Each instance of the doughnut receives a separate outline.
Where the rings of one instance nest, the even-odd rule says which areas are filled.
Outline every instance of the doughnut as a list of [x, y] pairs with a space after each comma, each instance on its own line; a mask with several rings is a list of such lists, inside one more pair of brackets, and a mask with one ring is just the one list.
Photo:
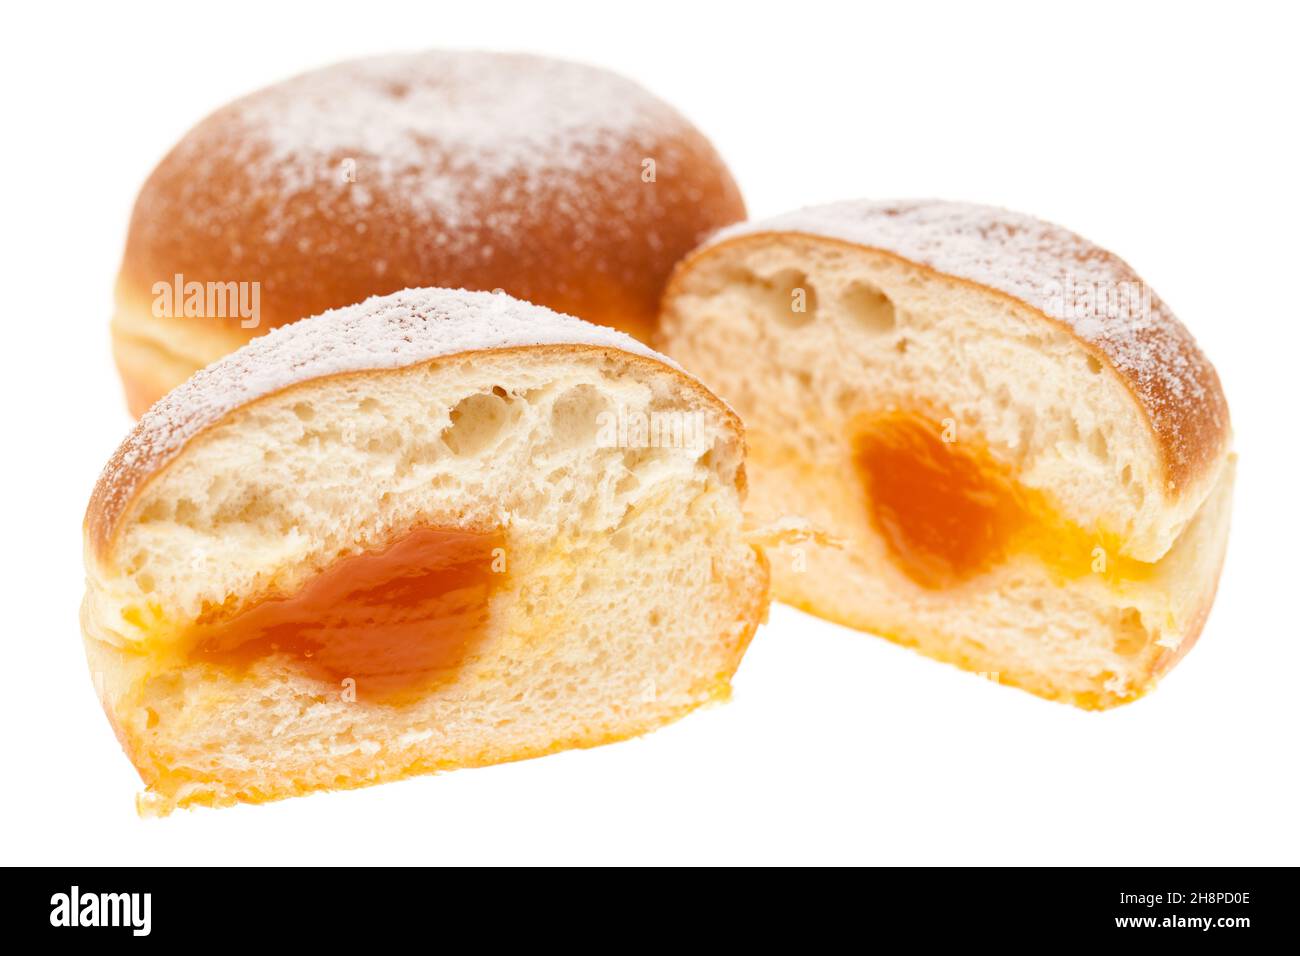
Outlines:
[[499, 291], [646, 338], [652, 329], [662, 288], [675, 262], [716, 228], [745, 218], [744, 205], [734, 181], [709, 141], [678, 112], [631, 81], [602, 69], [528, 55], [437, 51], [366, 59], [329, 66], [253, 93], [214, 112], [186, 134], [150, 175], [136, 200], [115, 292], [111, 342], [130, 408], [135, 416], [193, 372], [274, 327], [376, 295], [424, 285]]
[[1008, 685], [1093, 710], [1138, 699], [1193, 646], [1210, 611], [1226, 546], [1235, 465], [1228, 408], [1217, 374], [1184, 326], [1125, 262], [1067, 230], [1018, 213], [975, 205], [922, 201], [835, 203], [723, 229], [679, 264], [665, 293], [658, 344], [733, 405], [747, 425], [753, 520], [795, 514], [837, 541], [815, 540], [771, 550], [774, 598], [823, 618], [878, 635]]
[[743, 436], [736, 415], [692, 376], [629, 336], [499, 294], [422, 288], [375, 298], [273, 330], [204, 369], [151, 408], [112, 456], [90, 498], [84, 524], [87, 583], [81, 625], [90, 669], [109, 721], [145, 784], [141, 813], [264, 801], [603, 744], [647, 732], [729, 693], [729, 682], [767, 605], [767, 567], [743, 527]]

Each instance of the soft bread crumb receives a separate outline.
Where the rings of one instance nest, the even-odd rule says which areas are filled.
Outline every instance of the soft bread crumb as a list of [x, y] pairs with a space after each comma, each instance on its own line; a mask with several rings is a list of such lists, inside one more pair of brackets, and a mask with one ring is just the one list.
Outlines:
[[[491, 295], [426, 290], [381, 299], [289, 327], [214, 366], [140, 424], [126, 446], [138, 449], [130, 471], [107, 471], [92, 511], [130, 488], [101, 546], [88, 541], [88, 591], [82, 618], [88, 657], [110, 719], [150, 790], [142, 811], [265, 800], [589, 746], [645, 732], [728, 693], [729, 679], [766, 608], [767, 566], [745, 537], [741, 505], [742, 439], [735, 416], [699, 383], [625, 336]], [[279, 588], [290, 591], [329, 563], [419, 525], [504, 528], [510, 580], [492, 598], [488, 636], [451, 682], [404, 706], [368, 704], [305, 676], [284, 658], [265, 657], [244, 675], [167, 655], [169, 634], [207, 608]], [[682, 446], [628, 447], [607, 440], [593, 420], [618, 409], [626, 414], [700, 415], [699, 440]]]
[[[1080, 339], [1096, 347], [1132, 383], [1157, 432], [1169, 443], [1175, 481], [1219, 458], [1225, 447], [1229, 413], [1215, 372], [1187, 330], [1126, 262], [1063, 228], [1023, 214], [987, 206], [931, 200], [859, 201], [811, 207], [765, 220], [739, 223], [716, 232], [707, 247], [759, 233], [792, 233], [831, 238], [892, 253], [946, 275], [958, 277], [1004, 293], [1065, 324]], [[1137, 312], [1109, 308], [1135, 288], [1149, 295], [1149, 307]]]
[[191, 377], [148, 411], [105, 467], [88, 507], [87, 520], [96, 541], [107, 535], [118, 511], [136, 491], [139, 480], [168, 462], [190, 439], [231, 410], [301, 381], [352, 372], [399, 368], [460, 352], [549, 344], [584, 345], [617, 349], [672, 365], [676, 364], [625, 334], [511, 298], [503, 294], [440, 289], [411, 289], [330, 311], [310, 320], [275, 329]]
[[[1132, 274], [1120, 261], [1056, 227], [982, 207], [903, 202], [841, 204], [727, 229], [680, 267], [665, 298], [660, 343], [734, 405], [747, 423], [750, 526], [778, 526], [791, 515], [842, 540], [838, 548], [816, 539], [773, 547], [770, 556], [777, 599], [1043, 695], [1089, 707], [1109, 707], [1138, 697], [1190, 647], [1209, 612], [1226, 543], [1233, 475], [1225, 404], [1212, 370], [1171, 315], [1160, 311], [1149, 324], [1074, 327], [1042, 313], [1039, 282], [1074, 267], [1099, 282]], [[873, 521], [855, 453], [855, 435], [865, 420], [899, 411], [919, 413], [960, 442], [983, 448], [1023, 486], [1041, 494], [1067, 521], [1116, 545], [1119, 557], [1146, 565], [1142, 580], [1116, 582], [1099, 574], [1068, 578], [1021, 554], [951, 588], [924, 588], [900, 571]], [[1179, 460], [1186, 480], [1170, 483], [1169, 455]]]

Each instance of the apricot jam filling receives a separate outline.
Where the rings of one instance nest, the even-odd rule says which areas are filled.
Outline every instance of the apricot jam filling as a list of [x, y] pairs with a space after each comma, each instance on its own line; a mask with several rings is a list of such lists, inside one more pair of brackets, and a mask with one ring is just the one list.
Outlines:
[[992, 457], [986, 447], [955, 434], [949, 442], [940, 423], [917, 414], [899, 412], [872, 419], [857, 428], [853, 459], [864, 484], [871, 522], [884, 541], [895, 564], [917, 584], [933, 589], [953, 586], [989, 570], [1013, 555], [1030, 554], [1065, 578], [1097, 573], [1112, 582], [1139, 578], [1153, 566], [1120, 556], [1113, 535], [1089, 532], [1059, 515], [1041, 493], [1018, 484], [1010, 468]]
[[489, 621], [489, 598], [503, 579], [504, 533], [421, 527], [406, 533], [385, 547], [341, 558], [289, 596], [270, 596], [230, 613], [220, 609], [194, 623], [185, 641], [190, 659], [242, 670], [268, 656], [285, 655], [305, 674], [338, 687], [352, 678], [358, 700], [393, 703], [414, 697], [451, 678], [485, 636]]

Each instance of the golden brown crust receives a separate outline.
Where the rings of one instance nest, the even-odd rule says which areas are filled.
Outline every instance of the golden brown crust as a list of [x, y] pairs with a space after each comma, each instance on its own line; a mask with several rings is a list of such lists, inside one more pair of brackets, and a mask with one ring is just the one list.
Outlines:
[[131, 415], [139, 419], [148, 409], [164, 392], [160, 392], [159, 387], [142, 376], [135, 376], [120, 359], [117, 365], [123, 384], [123, 390], [128, 410]]
[[[262, 90], [220, 109], [191, 130], [148, 177], [133, 211], [119, 282], [123, 298], [150, 303], [155, 283], [259, 282], [260, 326], [241, 331], [245, 339], [311, 314], [409, 287], [438, 286], [505, 292], [644, 337], [656, 321], [659, 294], [673, 264], [711, 231], [745, 216], [738, 188], [710, 143], [681, 115], [634, 84], [603, 70], [530, 56], [433, 52], [339, 64]], [[193, 318], [241, 329], [238, 318]]]
[[564, 358], [583, 351], [615, 352], [621, 360], [646, 363], [678, 376], [684, 390], [719, 407], [735, 434], [743, 441], [743, 426], [734, 411], [689, 374], [629, 336], [502, 295], [433, 289], [409, 290], [303, 320], [258, 339], [207, 368], [170, 393], [136, 424], [104, 468], [88, 502], [84, 525], [91, 556], [107, 563], [122, 519], [150, 481], [181, 453], [189, 442], [237, 410], [306, 383], [341, 375], [392, 371], [490, 350], [495, 352], [542, 348]]
[[184, 382], [198, 369], [246, 344], [243, 337], [231, 334], [222, 327], [207, 324], [200, 326], [192, 320], [152, 316], [148, 303], [141, 303], [132, 312], [132, 300], [121, 298], [121, 289], [111, 328], [112, 352], [132, 416], [138, 418], [169, 391]]
[[[1100, 361], [1113, 368], [1133, 396], [1149, 422], [1173, 498], [1215, 476], [1230, 448], [1231, 428], [1228, 407], [1217, 373], [1188, 331], [1128, 264], [1113, 254], [1060, 227], [1007, 210], [932, 200], [887, 202], [847, 202], [804, 210], [764, 221], [742, 223], [723, 230], [676, 267], [663, 301], [670, 301], [683, 277], [704, 257], [722, 253], [730, 245], [794, 234], [869, 250], [904, 261], [917, 268], [1009, 298], [1067, 330]], [[1123, 307], [1130, 299], [1141, 308], [1129, 312]]]

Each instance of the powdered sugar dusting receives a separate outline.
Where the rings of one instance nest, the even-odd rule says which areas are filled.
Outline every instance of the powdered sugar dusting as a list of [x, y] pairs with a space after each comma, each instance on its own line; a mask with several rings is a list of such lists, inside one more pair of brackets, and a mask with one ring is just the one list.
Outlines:
[[[1182, 324], [1124, 261], [1067, 230], [1020, 213], [990, 207], [933, 200], [849, 201], [804, 209], [774, 218], [727, 227], [709, 239], [710, 246], [753, 233], [791, 232], [830, 238], [887, 251], [940, 272], [1008, 294], [1070, 327], [1075, 335], [1099, 349], [1129, 383], [1171, 452], [1171, 475], [1187, 475], [1221, 452], [1228, 429], [1228, 411], [1215, 371]], [[1112, 309], [1116, 297], [1105, 293], [1141, 288], [1141, 308]]]
[[717, 152], [683, 116], [634, 82], [599, 68], [528, 55], [462, 51], [433, 51], [342, 62], [254, 92], [214, 112], [191, 130], [154, 170], [136, 202], [123, 263], [125, 297], [143, 299], [158, 280], [259, 281], [263, 328], [403, 288], [433, 286], [497, 289], [619, 327], [642, 328], [652, 321], [663, 282], [677, 261], [716, 227], [743, 217], [743, 203]]
[[465, 352], [539, 345], [586, 345], [614, 349], [650, 358], [678, 369], [678, 365], [628, 335], [501, 294], [432, 288], [404, 290], [280, 327], [205, 368], [159, 401], [143, 416], [101, 473], [88, 510], [88, 518], [111, 521], [133, 496], [137, 486], [178, 454], [190, 439], [234, 409], [298, 383], [336, 374], [408, 367], [440, 357]]
[[[232, 103], [214, 116], [224, 142], [236, 144], [230, 160], [245, 172], [240, 184], [254, 184], [277, 205], [270, 227], [291, 233], [301, 200], [343, 176], [355, 176], [346, 193], [354, 204], [364, 208], [377, 194], [398, 193], [411, 213], [434, 216], [445, 230], [468, 225], [480, 210], [521, 208], [532, 191], [554, 185], [558, 174], [589, 170], [622, 143], [644, 137], [679, 121], [675, 112], [631, 81], [596, 67], [526, 55], [462, 51], [433, 51], [362, 59], [303, 74]], [[211, 144], [206, 136], [187, 138], [197, 164]]]

